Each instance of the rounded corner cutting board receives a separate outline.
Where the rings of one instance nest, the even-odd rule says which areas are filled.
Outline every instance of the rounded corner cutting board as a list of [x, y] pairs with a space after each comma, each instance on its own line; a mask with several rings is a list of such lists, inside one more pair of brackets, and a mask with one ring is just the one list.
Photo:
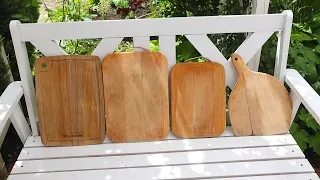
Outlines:
[[181, 63], [174, 66], [171, 71], [171, 105], [172, 127], [173, 133], [177, 136], [183, 138], [210, 137], [219, 136], [224, 132], [226, 125], [226, 91], [225, 72], [224, 68], [221, 64], [213, 62], [205, 62], [201, 63]]
[[238, 72], [238, 79], [236, 84], [230, 95], [228, 107], [230, 119], [235, 135], [239, 136], [258, 135], [269, 135], [287, 133], [289, 130], [291, 122], [292, 108], [290, 97], [288, 92], [284, 85], [279, 80], [272, 76], [267, 74], [251, 71], [246, 65], [242, 58], [236, 54], [232, 54], [232, 62]]
[[55, 56], [39, 58], [36, 61], [36, 92], [41, 138], [43, 144], [47, 146], [65, 146], [80, 145], [95, 144], [103, 142], [105, 135], [104, 105], [103, 96], [102, 76], [100, 59], [96, 56], [69, 55], [67, 56]]
[[128, 142], [155, 141], [165, 139], [169, 133], [169, 115], [168, 82], [168, 64], [165, 56], [159, 52], [129, 52], [127, 53], [113, 53], [106, 56], [103, 61], [103, 72], [104, 90], [106, 109], [106, 125], [108, 138], [114, 142]]

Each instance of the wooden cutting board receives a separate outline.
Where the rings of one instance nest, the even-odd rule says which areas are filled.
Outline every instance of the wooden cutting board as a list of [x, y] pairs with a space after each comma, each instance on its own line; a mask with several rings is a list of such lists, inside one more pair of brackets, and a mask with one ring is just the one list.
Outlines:
[[218, 136], [222, 134], [226, 126], [226, 91], [225, 72], [224, 68], [221, 64], [212, 62], [206, 62], [202, 63], [181, 63], [174, 66], [171, 71], [171, 104], [172, 126], [173, 133], [177, 136], [183, 138], [208, 137]]
[[239, 136], [252, 135], [267, 135], [287, 133], [289, 130], [291, 122], [292, 110], [292, 106], [288, 91], [286, 89], [282, 83], [277, 79], [270, 75], [251, 71], [246, 65], [243, 59], [238, 54], [232, 54], [232, 62], [238, 72], [238, 80], [230, 96], [228, 106], [230, 119], [235, 135]]
[[167, 137], [169, 130], [168, 82], [168, 64], [165, 56], [158, 52], [130, 52], [128, 53], [113, 53], [106, 56], [103, 61], [103, 73], [104, 89], [106, 108], [106, 121], [107, 135], [113, 142], [125, 142], [154, 141], [161, 140]]
[[57, 56], [38, 58], [36, 61], [36, 90], [37, 104], [39, 116], [40, 131], [42, 143], [47, 146], [66, 146], [79, 145], [94, 144], [103, 142], [105, 135], [104, 105], [103, 98], [103, 91], [101, 65], [99, 58], [96, 56]]

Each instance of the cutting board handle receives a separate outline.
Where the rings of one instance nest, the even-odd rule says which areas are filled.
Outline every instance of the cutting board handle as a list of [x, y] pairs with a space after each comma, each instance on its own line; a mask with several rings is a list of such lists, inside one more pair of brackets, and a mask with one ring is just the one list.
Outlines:
[[241, 56], [235, 53], [234, 52], [231, 56], [232, 62], [233, 63], [235, 67], [238, 72], [239, 76], [240, 75], [244, 72], [246, 71], [250, 71], [250, 69], [249, 69], [244, 61], [241, 57]]

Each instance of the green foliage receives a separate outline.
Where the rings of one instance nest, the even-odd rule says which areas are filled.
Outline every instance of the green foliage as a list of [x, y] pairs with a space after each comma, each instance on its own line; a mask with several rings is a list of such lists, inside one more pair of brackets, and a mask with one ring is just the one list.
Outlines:
[[4, 38], [0, 37], [0, 80], [1, 84], [0, 89], [0, 96], [9, 84], [10, 82], [8, 71], [10, 67], [6, 64], [5, 63], [3, 58], [1, 54], [2, 54], [2, 50], [1, 46], [3, 45], [3, 39]]
[[[63, 22], [84, 21], [91, 21], [93, 16], [90, 12], [90, 7], [92, 6], [88, 0], [63, 0], [58, 3], [56, 9], [54, 10], [47, 9], [48, 13], [48, 22]], [[91, 54], [94, 49], [100, 41], [99, 39], [89, 39], [91, 40], [84, 39], [80, 39], [78, 40], [61, 40], [57, 42], [68, 54], [79, 54], [84, 55]]]
[[108, 10], [109, 11], [110, 11], [112, 3], [112, 0], [101, 0], [99, 4], [98, 13], [99, 11], [99, 13], [102, 17], [102, 19], [107, 19]]
[[129, 0], [112, 0], [112, 1], [117, 8], [129, 8]]
[[[11, 20], [19, 20], [23, 23], [37, 22], [39, 15], [39, 0], [0, 0], [0, 35], [4, 38], [3, 43], [5, 49], [9, 60], [13, 75], [15, 80], [19, 80], [20, 79], [16, 60], [10, 33], [9, 28], [9, 24]], [[34, 48], [31, 44], [27, 44], [28, 53], [30, 60], [30, 64], [32, 68], [34, 61], [33, 51], [34, 53]], [[3, 86], [1, 82], [1, 87]]]

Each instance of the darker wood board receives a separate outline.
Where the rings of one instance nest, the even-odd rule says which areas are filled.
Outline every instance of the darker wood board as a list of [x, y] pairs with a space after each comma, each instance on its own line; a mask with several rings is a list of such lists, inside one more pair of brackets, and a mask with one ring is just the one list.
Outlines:
[[267, 74], [251, 71], [246, 65], [243, 59], [238, 54], [232, 54], [232, 62], [238, 72], [238, 80], [230, 96], [228, 106], [230, 119], [235, 135], [239, 136], [254, 135], [269, 135], [287, 133], [290, 127], [292, 115], [292, 106], [289, 94], [284, 85], [279, 80], [272, 76]]
[[226, 87], [225, 72], [224, 68], [221, 64], [213, 62], [204, 62], [202, 63], [181, 63], [174, 66], [171, 71], [171, 104], [172, 126], [173, 133], [177, 136], [183, 138], [210, 137], [222, 135], [226, 126]]
[[104, 89], [106, 109], [106, 121], [107, 135], [109, 139], [115, 142], [128, 142], [155, 141], [165, 139], [169, 132], [169, 117], [168, 82], [168, 64], [165, 56], [159, 52], [130, 52], [126, 53], [113, 53], [106, 56], [103, 61], [103, 73]]
[[83, 145], [101, 143], [105, 137], [105, 124], [104, 113], [103, 90], [101, 66], [100, 59], [96, 56], [89, 56], [71, 55], [69, 56], [55, 56], [38, 58], [36, 61], [36, 90], [37, 104], [39, 117], [40, 131], [42, 143], [47, 146], [62, 146]]

